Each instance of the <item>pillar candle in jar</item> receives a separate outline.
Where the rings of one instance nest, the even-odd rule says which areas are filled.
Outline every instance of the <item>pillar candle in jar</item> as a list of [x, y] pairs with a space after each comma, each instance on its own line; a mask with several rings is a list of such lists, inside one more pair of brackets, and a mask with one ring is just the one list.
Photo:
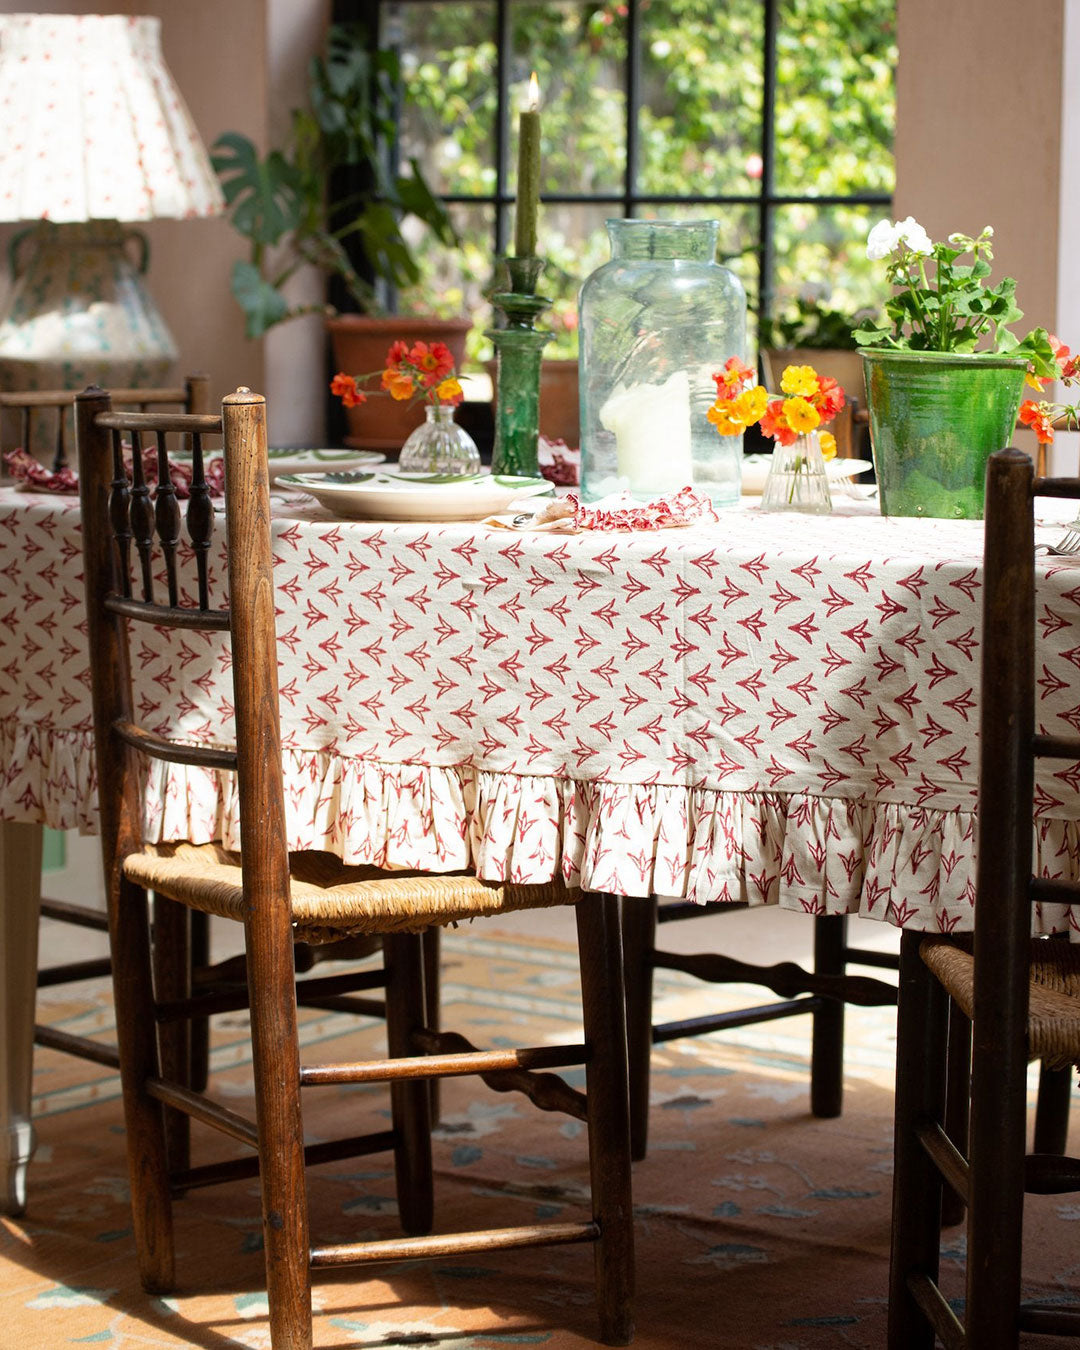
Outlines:
[[519, 146], [515, 226], [515, 254], [520, 257], [536, 255], [540, 168], [540, 132], [539, 89], [536, 75], [534, 71], [530, 78], [528, 103], [519, 116]]
[[614, 434], [616, 443], [617, 473], [632, 493], [656, 494], [674, 491], [692, 483], [692, 467], [689, 375], [679, 370], [659, 385], [640, 384], [618, 389], [609, 397], [600, 411], [599, 420], [604, 428]]

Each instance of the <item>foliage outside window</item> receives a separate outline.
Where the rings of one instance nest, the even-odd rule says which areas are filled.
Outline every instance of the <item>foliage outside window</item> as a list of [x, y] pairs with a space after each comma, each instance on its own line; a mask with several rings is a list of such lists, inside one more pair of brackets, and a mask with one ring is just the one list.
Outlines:
[[[550, 263], [543, 287], [554, 299], [548, 355], [576, 355], [576, 294], [582, 280], [610, 255], [603, 221], [610, 216], [718, 219], [721, 226], [720, 258], [742, 278], [753, 309], [781, 319], [806, 298], [848, 313], [881, 307], [881, 282], [864, 253], [868, 227], [889, 212], [893, 187], [895, 0], [698, 0], [607, 0], [603, 3], [415, 0], [381, 6], [382, 41], [399, 47], [404, 80], [401, 154], [420, 158], [433, 188], [447, 200], [461, 240], [460, 248], [425, 247], [420, 284], [398, 297], [401, 308], [479, 315], [470, 355], [485, 357], [483, 289], [490, 283], [493, 257], [510, 239], [516, 156], [516, 106], [531, 68], [537, 70], [542, 92], [543, 135], [539, 250]], [[628, 61], [628, 42], [636, 32], [636, 60]], [[504, 36], [504, 66], [499, 61], [500, 22]]]

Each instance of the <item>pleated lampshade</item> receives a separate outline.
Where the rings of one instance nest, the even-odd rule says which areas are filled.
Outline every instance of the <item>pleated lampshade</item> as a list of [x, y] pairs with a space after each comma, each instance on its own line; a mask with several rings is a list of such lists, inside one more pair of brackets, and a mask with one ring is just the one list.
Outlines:
[[187, 108], [162, 58], [159, 19], [119, 15], [14, 14], [0, 17], [0, 220], [65, 222], [105, 219], [127, 222], [218, 215], [225, 206], [219, 184]]

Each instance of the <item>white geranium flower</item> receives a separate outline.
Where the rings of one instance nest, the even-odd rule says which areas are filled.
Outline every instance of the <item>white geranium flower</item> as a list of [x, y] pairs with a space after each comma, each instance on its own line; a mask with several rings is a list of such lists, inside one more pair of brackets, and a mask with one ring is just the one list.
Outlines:
[[868, 235], [866, 253], [868, 259], [876, 261], [886, 258], [892, 253], [898, 240], [896, 226], [887, 219], [879, 222], [874, 226]]
[[922, 255], [930, 255], [933, 247], [932, 242], [924, 228], [910, 215], [902, 222], [898, 222], [895, 228], [897, 242], [903, 242], [911, 252]]

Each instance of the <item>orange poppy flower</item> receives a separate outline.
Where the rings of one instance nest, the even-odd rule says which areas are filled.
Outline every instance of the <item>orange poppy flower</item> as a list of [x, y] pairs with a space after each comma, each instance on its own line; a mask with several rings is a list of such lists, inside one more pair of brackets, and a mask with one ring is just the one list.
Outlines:
[[383, 371], [381, 381], [382, 387], [390, 392], [392, 398], [398, 401], [408, 400], [412, 396], [415, 387], [413, 377], [408, 373], [396, 368], [388, 368]]

